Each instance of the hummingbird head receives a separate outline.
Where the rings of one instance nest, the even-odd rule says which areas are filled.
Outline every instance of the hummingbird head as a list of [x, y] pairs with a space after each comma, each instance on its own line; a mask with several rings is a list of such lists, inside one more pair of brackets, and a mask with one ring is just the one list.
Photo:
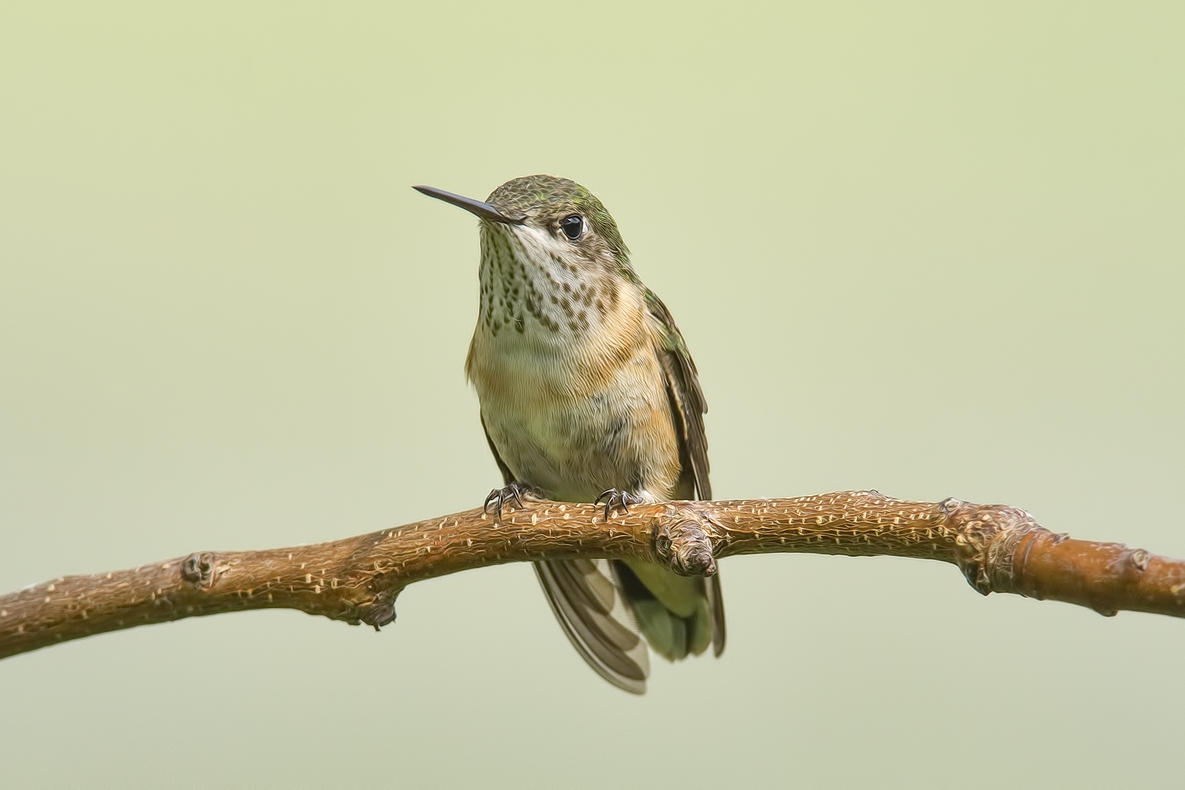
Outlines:
[[496, 336], [502, 328], [512, 328], [520, 334], [542, 333], [561, 334], [587, 331], [593, 322], [602, 322], [618, 303], [621, 288], [640, 284], [629, 262], [629, 252], [611, 215], [591, 192], [571, 180], [548, 175], [534, 175], [514, 179], [496, 188], [484, 202], [429, 187], [414, 187], [422, 193], [468, 210], [481, 219], [481, 326]]

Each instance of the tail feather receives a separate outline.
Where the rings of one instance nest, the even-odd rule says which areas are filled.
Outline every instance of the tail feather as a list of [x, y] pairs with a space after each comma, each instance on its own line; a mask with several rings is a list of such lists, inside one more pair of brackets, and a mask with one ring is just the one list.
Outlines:
[[644, 694], [649, 670], [649, 661], [646, 644], [639, 635], [633, 613], [618, 594], [612, 580], [608, 560], [536, 561], [535, 570], [548, 600], [565, 633], [582, 658], [599, 674], [609, 682], [626, 691], [637, 694]]
[[699, 578], [679, 576], [661, 567], [647, 563], [630, 563], [615, 561], [613, 565], [623, 593], [634, 612], [639, 628], [654, 651], [672, 661], [703, 653], [722, 630], [715, 627], [713, 611], [704, 580]]

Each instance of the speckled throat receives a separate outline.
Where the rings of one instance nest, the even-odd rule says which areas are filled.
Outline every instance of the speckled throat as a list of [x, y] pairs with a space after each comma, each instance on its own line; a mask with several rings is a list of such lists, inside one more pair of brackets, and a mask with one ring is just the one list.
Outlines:
[[536, 341], [569, 342], [575, 336], [600, 330], [607, 316], [617, 307], [621, 288], [633, 285], [611, 271], [610, 267], [574, 258], [554, 238], [529, 226], [513, 226], [483, 222], [481, 230], [480, 299], [478, 330], [497, 338], [501, 333], [513, 333]]

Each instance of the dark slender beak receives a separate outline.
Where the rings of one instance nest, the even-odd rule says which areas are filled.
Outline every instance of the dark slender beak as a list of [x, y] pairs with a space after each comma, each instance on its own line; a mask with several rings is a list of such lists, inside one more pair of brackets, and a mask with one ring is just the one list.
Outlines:
[[508, 224], [523, 224], [526, 220], [525, 216], [512, 217], [503, 214], [491, 204], [428, 186], [415, 186], [412, 188], [423, 194], [446, 202], [464, 209], [483, 219]]

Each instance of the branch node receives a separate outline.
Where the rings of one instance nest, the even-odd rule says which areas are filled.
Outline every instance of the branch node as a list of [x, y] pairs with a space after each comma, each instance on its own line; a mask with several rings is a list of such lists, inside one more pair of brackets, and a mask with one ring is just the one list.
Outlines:
[[391, 624], [396, 620], [395, 603], [399, 590], [383, 591], [376, 594], [370, 603], [359, 606], [358, 619], [353, 624], [362, 623], [373, 627], [376, 632], [381, 630], [381, 627]]
[[[1114, 585], [1123, 588], [1132, 588], [1138, 584], [1138, 577], [1146, 571], [1152, 556], [1145, 549], [1131, 549], [1119, 544], [1111, 544], [1123, 550], [1115, 557], [1111, 568]], [[1113, 605], [1113, 596], [1104, 596], [1105, 600], [1089, 600], [1088, 605], [1099, 614], [1105, 617], [1113, 617], [1117, 615], [1119, 609]]]
[[653, 526], [653, 545], [656, 556], [676, 573], [685, 576], [711, 576], [717, 572], [713, 549], [712, 535], [720, 535], [723, 531], [706, 512], [690, 504], [666, 505], [655, 518]]
[[[939, 504], [955, 534], [955, 549], [956, 561], [971, 586], [985, 596], [993, 592], [1017, 592], [1017, 555], [1025, 538], [1035, 538], [1040, 533], [1052, 537], [1050, 532], [1037, 524], [1030, 514], [1021, 509], [1000, 505], [978, 505], [951, 498]], [[1034, 541], [1030, 540], [1025, 550], [1032, 548]]]
[[215, 555], [211, 552], [202, 552], [189, 555], [181, 563], [180, 572], [183, 580], [200, 588], [206, 590], [212, 586], [215, 580]]
[[948, 517], [953, 513], [961, 506], [967, 503], [954, 497], [948, 497], [937, 504], [942, 511]]
[[1150, 559], [1150, 553], [1143, 549], [1126, 549], [1120, 556], [1120, 562], [1139, 573], [1146, 571], [1148, 567]]

